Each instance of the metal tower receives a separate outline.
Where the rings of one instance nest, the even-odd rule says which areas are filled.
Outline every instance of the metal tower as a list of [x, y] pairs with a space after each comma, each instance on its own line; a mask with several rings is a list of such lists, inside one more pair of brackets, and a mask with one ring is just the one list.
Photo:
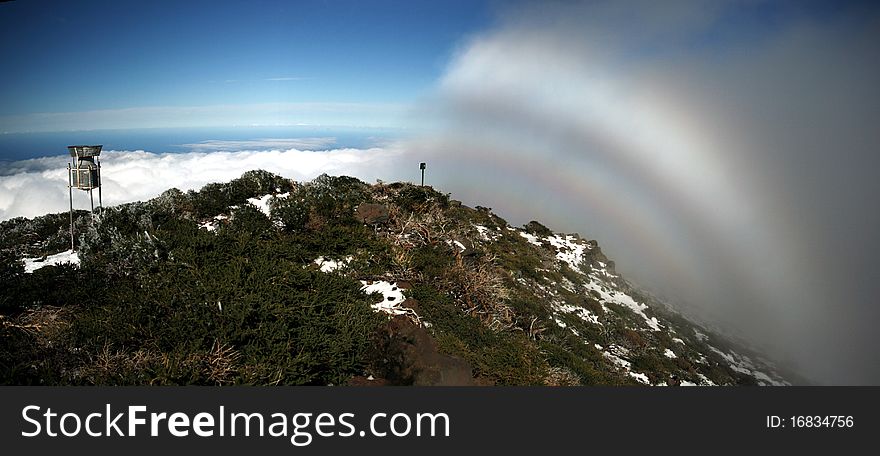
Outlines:
[[97, 187], [99, 195], [99, 212], [102, 208], [101, 177], [101, 172], [100, 159], [96, 158], [100, 155], [102, 149], [102, 145], [78, 145], [67, 147], [71, 157], [75, 159], [73, 164], [68, 163], [68, 171], [69, 183], [68, 183], [70, 203], [70, 223], [71, 249], [74, 250], [74, 231], [72, 190], [75, 188], [89, 192], [92, 216], [94, 218], [95, 208], [94, 203], [93, 190]]

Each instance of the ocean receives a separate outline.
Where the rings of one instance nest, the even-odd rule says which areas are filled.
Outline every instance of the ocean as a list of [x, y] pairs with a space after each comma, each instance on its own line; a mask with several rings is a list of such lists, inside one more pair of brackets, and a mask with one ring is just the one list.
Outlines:
[[78, 144], [102, 144], [105, 150], [142, 150], [156, 153], [207, 152], [219, 150], [246, 150], [297, 149], [318, 150], [348, 148], [364, 148], [377, 147], [403, 137], [407, 133], [399, 129], [297, 126], [281, 127], [221, 127], [199, 128], [163, 128], [116, 130], [100, 130], [56, 132], [10, 133], [0, 134], [0, 161], [9, 162], [49, 156], [67, 155], [67, 146]]

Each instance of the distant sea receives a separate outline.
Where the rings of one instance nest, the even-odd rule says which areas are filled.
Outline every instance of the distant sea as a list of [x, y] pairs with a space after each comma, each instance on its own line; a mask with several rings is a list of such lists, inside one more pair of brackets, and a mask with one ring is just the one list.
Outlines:
[[[15, 161], [48, 156], [67, 155], [67, 145], [86, 144], [102, 144], [105, 150], [143, 150], [156, 153], [178, 153], [194, 151], [211, 152], [210, 144], [206, 147], [193, 145], [218, 142], [224, 142], [223, 150], [261, 150], [278, 149], [277, 140], [288, 140], [324, 138], [313, 149], [362, 148], [377, 147], [404, 136], [405, 131], [397, 129], [322, 127], [307, 126], [286, 127], [222, 127], [200, 128], [168, 128], [55, 132], [17, 133], [0, 134], [0, 161]], [[236, 149], [236, 143], [241, 143], [240, 148]], [[275, 140], [260, 142], [268, 139]]]

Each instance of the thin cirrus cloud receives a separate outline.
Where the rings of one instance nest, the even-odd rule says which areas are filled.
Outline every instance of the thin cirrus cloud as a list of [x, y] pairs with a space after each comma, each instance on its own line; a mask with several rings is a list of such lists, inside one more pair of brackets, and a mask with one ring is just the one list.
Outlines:
[[194, 143], [181, 144], [180, 146], [195, 152], [231, 151], [254, 150], [287, 150], [291, 149], [306, 150], [326, 150], [337, 142], [335, 137], [309, 137], [305, 138], [266, 138], [250, 140], [207, 140]]
[[272, 78], [267, 78], [263, 80], [268, 81], [300, 81], [313, 79], [309, 77], [274, 77]]
[[228, 104], [197, 106], [163, 106], [97, 110], [78, 112], [55, 112], [0, 116], [0, 131], [8, 133], [111, 129], [198, 127], [247, 125], [318, 125], [372, 127], [385, 127], [399, 125], [406, 115], [408, 107], [400, 104], [387, 103], [304, 102], [296, 103], [272, 103]]

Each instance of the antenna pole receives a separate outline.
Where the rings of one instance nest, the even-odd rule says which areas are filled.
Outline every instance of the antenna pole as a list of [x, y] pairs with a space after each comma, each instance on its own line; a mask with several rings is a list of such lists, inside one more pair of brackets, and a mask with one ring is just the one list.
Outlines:
[[67, 166], [68, 172], [68, 181], [70, 208], [70, 230], [71, 248], [72, 252], [75, 248], [74, 243], [74, 229], [73, 214], [72, 191], [72, 181], [71, 166], [69, 162]]
[[102, 196], [101, 167], [100, 159], [96, 158], [97, 162], [97, 175], [98, 179], [99, 201], [99, 213], [103, 212]]
[[424, 187], [424, 176], [426, 167], [426, 163], [422, 162], [420, 163], [421, 177], [421, 186]]

